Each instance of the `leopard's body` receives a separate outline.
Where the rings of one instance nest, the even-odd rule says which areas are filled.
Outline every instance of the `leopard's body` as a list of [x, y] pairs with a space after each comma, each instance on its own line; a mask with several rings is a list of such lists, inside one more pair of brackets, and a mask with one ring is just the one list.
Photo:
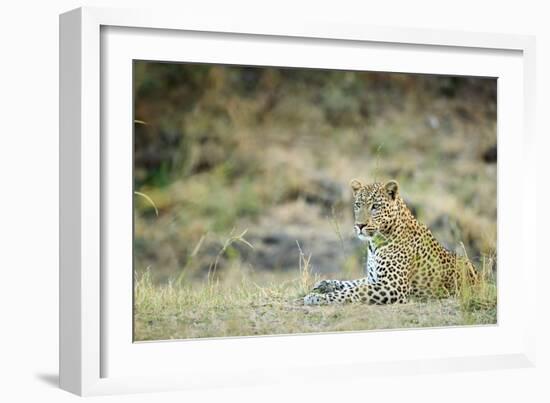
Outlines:
[[424, 298], [429, 297], [446, 297], [456, 293], [463, 281], [476, 281], [476, 270], [466, 256], [459, 256], [445, 249], [434, 237], [428, 228], [416, 220], [400, 195], [397, 182], [364, 184], [357, 180], [352, 180], [351, 184], [354, 200], [355, 229], [357, 236], [367, 244], [368, 250], [366, 269], [366, 277], [351, 281], [327, 280], [320, 281], [309, 294], [304, 297], [304, 303], [310, 305], [352, 302], [361, 302], [373, 304], [386, 304], [407, 301], [409, 296]]

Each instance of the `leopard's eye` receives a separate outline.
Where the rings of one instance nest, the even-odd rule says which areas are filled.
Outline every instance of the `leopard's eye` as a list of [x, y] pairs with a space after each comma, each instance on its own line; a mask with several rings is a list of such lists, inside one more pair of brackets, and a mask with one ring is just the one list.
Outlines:
[[375, 203], [371, 206], [371, 210], [378, 210], [380, 208], [380, 204], [376, 203]]
[[359, 202], [355, 202], [354, 205], [355, 209], [357, 209], [361, 208], [361, 203]]

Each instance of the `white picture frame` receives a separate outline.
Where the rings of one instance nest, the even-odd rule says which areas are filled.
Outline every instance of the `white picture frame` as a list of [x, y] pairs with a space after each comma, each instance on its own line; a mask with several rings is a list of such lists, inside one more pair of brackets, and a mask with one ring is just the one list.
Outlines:
[[[265, 383], [357, 377], [383, 373], [396, 374], [534, 366], [535, 312], [535, 283], [525, 281], [520, 291], [514, 289], [514, 281], [536, 275], [535, 254], [522, 252], [534, 246], [535, 216], [522, 195], [536, 191], [533, 121], [535, 77], [534, 38], [529, 36], [351, 25], [316, 21], [285, 21], [224, 19], [216, 20], [161, 11], [81, 8], [60, 16], [60, 386], [79, 395], [125, 393]], [[134, 343], [131, 338], [131, 270], [131, 238], [131, 213], [126, 213], [131, 192], [127, 192], [131, 177], [131, 148], [127, 134], [131, 126], [131, 81], [125, 78], [131, 60], [138, 59], [269, 65], [285, 65], [488, 76], [499, 77], [498, 123], [499, 159], [499, 230], [499, 314], [497, 326], [369, 332]], [[321, 353], [336, 347], [343, 352], [342, 359]], [[114, 267], [128, 267], [127, 271], [110, 269]], [[325, 58], [328, 51], [339, 57]], [[377, 344], [377, 349], [362, 348]]]

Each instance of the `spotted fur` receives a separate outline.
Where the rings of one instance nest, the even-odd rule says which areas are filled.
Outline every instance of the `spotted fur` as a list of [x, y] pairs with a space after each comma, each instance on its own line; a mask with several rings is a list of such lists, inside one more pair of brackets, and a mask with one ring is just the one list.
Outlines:
[[400, 195], [398, 182], [392, 180], [384, 184], [380, 183], [364, 184], [355, 179], [350, 182], [354, 199], [355, 232], [360, 239], [366, 242], [368, 253], [366, 269], [366, 277], [352, 281], [324, 280], [316, 284], [311, 293], [304, 297], [304, 304], [313, 305], [352, 302], [361, 302], [373, 304], [405, 303], [410, 295], [422, 298], [433, 297], [446, 297], [456, 293], [463, 281], [474, 282], [477, 277], [475, 269], [469, 260], [445, 249], [434, 237], [428, 228], [416, 220]]

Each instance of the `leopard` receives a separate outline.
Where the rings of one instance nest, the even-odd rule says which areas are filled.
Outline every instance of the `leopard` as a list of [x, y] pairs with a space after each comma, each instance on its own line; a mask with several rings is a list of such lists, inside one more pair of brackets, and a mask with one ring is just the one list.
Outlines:
[[354, 228], [355, 235], [365, 244], [367, 249], [366, 276], [355, 280], [322, 280], [316, 283], [311, 290], [303, 299], [304, 305], [318, 305], [348, 303], [364, 303], [378, 305], [406, 303], [412, 298], [424, 299], [449, 297], [457, 294], [465, 284], [474, 284], [478, 279], [477, 271], [467, 255], [458, 254], [445, 248], [434, 236], [428, 227], [417, 220], [401, 195], [398, 182], [394, 181], [366, 183], [354, 178], [350, 183], [353, 199]]

